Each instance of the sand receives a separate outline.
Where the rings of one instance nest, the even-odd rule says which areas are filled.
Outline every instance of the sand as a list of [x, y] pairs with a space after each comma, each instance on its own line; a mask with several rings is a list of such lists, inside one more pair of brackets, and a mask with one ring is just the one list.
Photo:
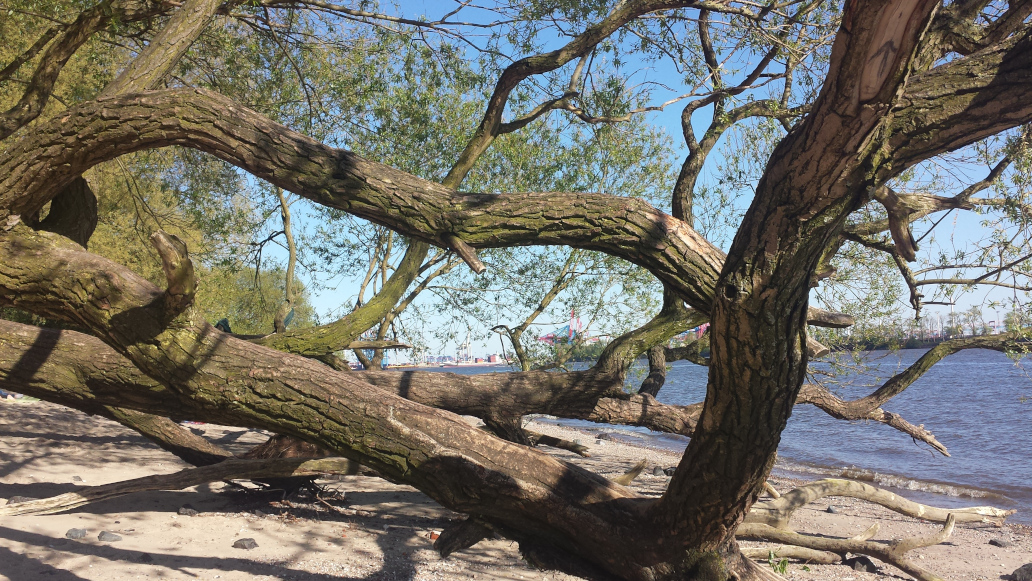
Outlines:
[[[251, 485], [211, 484], [182, 491], [143, 493], [100, 502], [60, 515], [0, 517], [0, 580], [121, 580], [138, 579], [187, 580], [318, 580], [327, 579], [397, 580], [576, 580], [562, 573], [535, 571], [522, 561], [514, 543], [497, 538], [442, 560], [432, 548], [431, 535], [462, 516], [440, 507], [414, 489], [363, 476], [350, 476], [323, 482], [322, 502], [307, 494], [284, 500], [281, 493], [258, 490]], [[0, 402], [0, 499], [0, 505], [12, 496], [45, 497], [89, 486], [178, 471], [187, 465], [118, 424], [42, 402]], [[1003, 527], [962, 525], [948, 543], [915, 551], [922, 565], [948, 579], [1004, 579], [1019, 566], [1032, 561], [1032, 535], [1026, 527], [1008, 525]], [[853, 536], [881, 522], [880, 540], [933, 532], [938, 527], [850, 499], [832, 498], [802, 508], [792, 520], [797, 530], [839, 536]], [[673, 467], [679, 459], [676, 454], [639, 448], [608, 440], [597, 443], [592, 435], [549, 424], [534, 423], [533, 430], [580, 440], [591, 448], [591, 459], [560, 451], [549, 452], [604, 475], [617, 475], [645, 457], [649, 468], [631, 485], [644, 495], [660, 495], [670, 478], [652, 475], [652, 467]], [[840, 565], [825, 566], [790, 563], [785, 575], [788, 579], [860, 581], [885, 578], [910, 578], [890, 566], [880, 564], [878, 573], [857, 572]], [[193, 428], [237, 453], [264, 440], [267, 434], [234, 428], [195, 424]], [[88, 536], [78, 540], [64, 538], [67, 530], [85, 528]], [[97, 536], [104, 530], [122, 536], [118, 542], [101, 542]], [[258, 544], [251, 550], [232, 547], [235, 541], [250, 538]], [[1012, 541], [1015, 546], [1003, 549], [987, 544], [991, 538]], [[177, 513], [185, 504], [199, 511], [195, 517]], [[775, 487], [788, 490], [795, 482], [775, 478]], [[836, 506], [837, 515], [825, 512], [829, 504]]]

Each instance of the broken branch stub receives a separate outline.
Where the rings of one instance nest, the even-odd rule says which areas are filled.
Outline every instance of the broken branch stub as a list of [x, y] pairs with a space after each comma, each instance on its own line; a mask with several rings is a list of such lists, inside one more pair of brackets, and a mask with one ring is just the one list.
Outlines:
[[457, 235], [451, 234], [446, 236], [447, 247], [451, 248], [476, 274], [482, 274], [487, 268], [479, 258], [475, 249], [471, 246], [463, 241]]
[[166, 315], [170, 318], [177, 316], [192, 304], [197, 288], [197, 281], [192, 263], [185, 243], [177, 237], [159, 230], [150, 236], [150, 240], [162, 260], [162, 266], [168, 285], [165, 292], [165, 299]]

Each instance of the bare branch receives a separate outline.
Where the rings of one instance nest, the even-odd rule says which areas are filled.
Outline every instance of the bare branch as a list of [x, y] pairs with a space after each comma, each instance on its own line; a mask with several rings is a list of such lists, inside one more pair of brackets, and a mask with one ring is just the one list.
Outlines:
[[888, 546], [873, 542], [849, 539], [842, 539], [805, 535], [774, 528], [764, 524], [746, 523], [739, 527], [737, 535], [741, 538], [756, 539], [772, 542], [785, 543], [827, 552], [864, 554], [869, 555], [892, 565], [921, 581], [943, 581], [940, 577], [918, 566], [905, 556], [905, 552], [917, 548], [935, 545], [943, 542], [952, 534], [954, 521], [952, 513], [946, 524], [937, 534], [928, 537], [904, 539]]
[[561, 48], [550, 52], [521, 59], [508, 66], [499, 78], [493, 93], [489, 99], [483, 119], [454, 166], [443, 181], [446, 186], [457, 187], [472, 168], [475, 161], [490, 145], [499, 134], [502, 117], [512, 90], [528, 77], [554, 70], [575, 59], [582, 57], [622, 26], [641, 15], [656, 11], [689, 6], [699, 4], [692, 0], [633, 0], [619, 4], [603, 21], [586, 28], [584, 32]]
[[483, 273], [486, 269], [486, 267], [477, 255], [476, 250], [464, 242], [457, 235], [448, 235], [445, 239], [450, 248], [454, 250], [456, 254], [460, 256], [467, 265], [472, 270], [477, 274]]
[[22, 65], [31, 60], [60, 32], [66, 27], [62, 25], [57, 25], [49, 28], [39, 37], [35, 43], [14, 59], [5, 67], [0, 72], [0, 83], [8, 80]]

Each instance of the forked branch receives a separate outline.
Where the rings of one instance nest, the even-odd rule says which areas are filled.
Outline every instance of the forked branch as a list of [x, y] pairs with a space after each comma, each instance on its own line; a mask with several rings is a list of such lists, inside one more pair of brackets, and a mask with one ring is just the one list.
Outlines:
[[887, 545], [880, 543], [855, 539], [839, 539], [820, 536], [811, 536], [779, 529], [763, 524], [746, 523], [740, 526], [737, 533], [738, 537], [793, 545], [825, 552], [844, 554], [849, 553], [869, 555], [892, 565], [921, 581], [943, 581], [939, 576], [922, 568], [906, 557], [905, 553], [916, 548], [931, 546], [945, 541], [952, 533], [954, 526], [954, 518], [951, 513], [943, 527], [938, 533], [925, 537], [906, 538]]

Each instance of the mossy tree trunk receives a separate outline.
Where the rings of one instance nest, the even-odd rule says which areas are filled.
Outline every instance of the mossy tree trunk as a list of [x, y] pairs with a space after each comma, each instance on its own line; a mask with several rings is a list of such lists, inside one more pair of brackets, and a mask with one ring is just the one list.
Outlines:
[[[1027, 31], [922, 73], [912, 70], [927, 31], [938, 4], [929, 0], [849, 1], [832, 51], [829, 75], [809, 114], [775, 149], [727, 257], [684, 222], [636, 199], [577, 193], [469, 194], [425, 180], [318, 143], [211, 92], [183, 89], [104, 98], [69, 110], [0, 152], [0, 303], [85, 327], [146, 377], [119, 395], [121, 407], [154, 414], [180, 413], [205, 421], [263, 428], [322, 446], [417, 488], [438, 501], [515, 540], [531, 561], [595, 576], [636, 580], [760, 578], [763, 571], [742, 558], [732, 535], [760, 492], [805, 374], [809, 287], [822, 255], [842, 230], [847, 215], [867, 202], [881, 184], [916, 163], [1032, 119], [1032, 34]], [[160, 237], [156, 240], [170, 281], [167, 291], [59, 236], [29, 228], [22, 223], [90, 167], [124, 153], [178, 144], [205, 151], [297, 194], [388, 227], [421, 242], [455, 249], [476, 265], [474, 248], [557, 243], [610, 253], [648, 269], [687, 305], [712, 319], [710, 372], [706, 400], [687, 451], [664, 496], [651, 500], [585, 470], [473, 428], [453, 413], [406, 399], [431, 381], [416, 374], [382, 376], [338, 372], [314, 360], [244, 341], [216, 331], [188, 308], [195, 287], [184, 248]], [[514, 395], [507, 380], [478, 384], [478, 399], [466, 407], [584, 405], [610, 393], [613, 375], [602, 369], [575, 378], [596, 382], [592, 400], [535, 388]], [[573, 51], [525, 65], [549, 71], [578, 55]], [[94, 390], [81, 391], [83, 405], [98, 403]], [[644, 350], [656, 343], [640, 337], [628, 340]], [[484, 134], [499, 121], [485, 118]], [[633, 13], [644, 3], [621, 4]]]

